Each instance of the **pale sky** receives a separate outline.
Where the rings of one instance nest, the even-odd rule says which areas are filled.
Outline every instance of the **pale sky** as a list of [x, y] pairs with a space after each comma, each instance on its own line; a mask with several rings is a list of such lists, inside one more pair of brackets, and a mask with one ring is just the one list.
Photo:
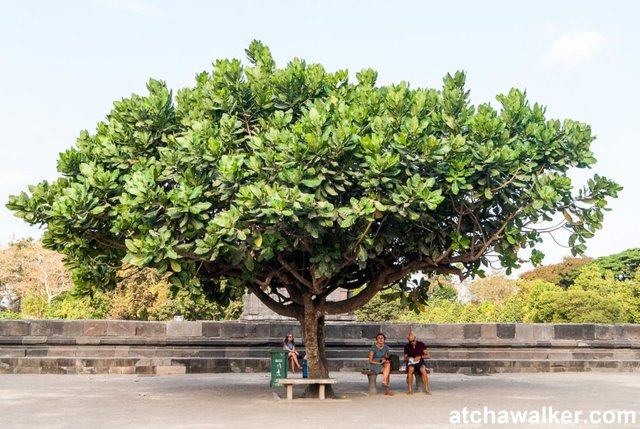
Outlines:
[[[593, 170], [571, 174], [578, 188], [593, 172], [609, 177], [626, 187], [605, 217], [604, 227], [588, 244], [587, 255], [597, 257], [640, 246], [638, 229], [640, 148], [637, 138], [640, 65], [640, 1], [563, 1], [320, 1], [193, 1], [109, 0], [0, 2], [0, 246], [20, 237], [39, 237], [42, 232], [14, 217], [5, 206], [8, 196], [42, 180], [55, 178], [58, 153], [74, 145], [81, 129], [94, 132], [96, 123], [110, 111], [113, 101], [144, 91], [149, 77], [165, 80], [173, 90], [194, 84], [194, 76], [220, 58], [239, 58], [246, 64], [244, 50], [252, 39], [259, 39], [269, 46], [280, 67], [295, 56], [323, 64], [327, 70], [348, 69], [353, 77], [361, 68], [371, 67], [379, 71], [379, 85], [408, 81], [412, 87], [440, 87], [444, 74], [461, 69], [467, 71], [467, 84], [473, 103], [491, 102], [496, 107], [495, 95], [516, 87], [526, 90], [530, 101], [547, 105], [547, 116], [559, 119], [570, 118], [589, 123], [598, 137], [592, 147], [598, 162]], [[544, 263], [558, 262], [570, 252], [548, 239], [540, 249], [548, 255]]]

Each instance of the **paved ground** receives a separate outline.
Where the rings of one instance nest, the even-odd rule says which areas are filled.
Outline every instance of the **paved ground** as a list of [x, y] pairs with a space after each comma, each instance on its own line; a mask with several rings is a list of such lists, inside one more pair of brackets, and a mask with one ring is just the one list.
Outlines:
[[[640, 427], [640, 373], [590, 373], [506, 374], [483, 376], [469, 376], [454, 374], [433, 374], [430, 380], [432, 396], [420, 394], [406, 395], [403, 376], [396, 376], [391, 380], [395, 396], [368, 396], [366, 378], [358, 373], [331, 373], [339, 382], [335, 388], [338, 399], [323, 401], [299, 398], [303, 389], [299, 387], [294, 402], [286, 401], [285, 388], [269, 389], [269, 374], [216, 374], [148, 377], [108, 375], [0, 375], [0, 428], [203, 428], [250, 428], [254, 429], [294, 427], [298, 429], [331, 428], [398, 428], [487, 427], [597, 428]], [[599, 417], [618, 419], [613, 413], [617, 410], [633, 410], [636, 422], [625, 425], [615, 420], [610, 424], [585, 422], [592, 410], [610, 413]], [[497, 424], [509, 411], [537, 412], [542, 423], [525, 425], [514, 423]], [[491, 423], [491, 412], [495, 413], [496, 424], [454, 425], [456, 416], [463, 422], [463, 410], [466, 406], [468, 412], [478, 411], [473, 417], [483, 419], [487, 407], [487, 422]], [[582, 412], [577, 422], [561, 423], [559, 411]], [[547, 424], [542, 420], [545, 406], [547, 410]], [[471, 414], [467, 414], [467, 422], [471, 422]]]

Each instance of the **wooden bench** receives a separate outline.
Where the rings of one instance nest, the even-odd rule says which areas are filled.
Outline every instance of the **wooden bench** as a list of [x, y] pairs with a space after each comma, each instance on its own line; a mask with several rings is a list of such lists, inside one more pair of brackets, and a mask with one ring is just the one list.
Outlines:
[[319, 399], [324, 401], [325, 397], [325, 386], [328, 384], [336, 384], [338, 380], [329, 378], [327, 379], [296, 378], [291, 379], [287, 378], [276, 379], [276, 383], [286, 385], [287, 389], [287, 399], [292, 401], [293, 397], [293, 385], [319, 385]]
[[[377, 376], [382, 374], [369, 370], [363, 370], [360, 374], [367, 375], [369, 384], [368, 391], [369, 395], [377, 395], [377, 388], [376, 384]], [[394, 370], [389, 372], [392, 375], [402, 374], [408, 376], [407, 370], [400, 371], [398, 370]], [[418, 373], [414, 373], [414, 377], [416, 381], [416, 390], [417, 388], [417, 383], [422, 381], [419, 371]], [[425, 368], [428, 374], [432, 371], [428, 368]]]

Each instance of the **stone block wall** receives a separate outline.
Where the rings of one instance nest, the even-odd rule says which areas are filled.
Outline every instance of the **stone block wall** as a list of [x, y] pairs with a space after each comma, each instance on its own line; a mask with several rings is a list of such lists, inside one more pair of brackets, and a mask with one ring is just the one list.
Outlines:
[[[220, 372], [263, 372], [269, 370], [270, 350], [277, 350], [286, 335], [292, 333], [303, 351], [301, 328], [297, 322], [279, 321], [212, 321], [152, 322], [89, 320], [79, 321], [47, 320], [0, 320], [0, 373], [50, 373], [67, 374], [90, 373], [163, 374]], [[430, 366], [437, 372], [487, 373], [496, 372], [577, 371], [640, 371], [640, 325], [558, 324], [518, 324], [502, 323], [464, 324], [428, 324], [329, 322], [325, 328], [327, 353], [331, 369], [338, 371], [357, 371], [366, 367], [367, 351], [378, 332], [384, 332], [392, 352], [401, 354], [409, 330], [427, 344], [431, 352]]]

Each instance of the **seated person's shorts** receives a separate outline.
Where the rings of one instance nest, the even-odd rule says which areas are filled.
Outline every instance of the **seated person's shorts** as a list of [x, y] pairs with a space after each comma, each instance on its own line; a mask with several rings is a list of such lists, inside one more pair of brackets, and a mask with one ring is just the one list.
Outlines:
[[412, 365], [414, 368], [414, 372], [419, 372], [421, 368], [421, 367], [425, 366], [425, 363], [423, 359], [420, 359], [420, 361], [414, 364], [407, 364], [407, 371]]

